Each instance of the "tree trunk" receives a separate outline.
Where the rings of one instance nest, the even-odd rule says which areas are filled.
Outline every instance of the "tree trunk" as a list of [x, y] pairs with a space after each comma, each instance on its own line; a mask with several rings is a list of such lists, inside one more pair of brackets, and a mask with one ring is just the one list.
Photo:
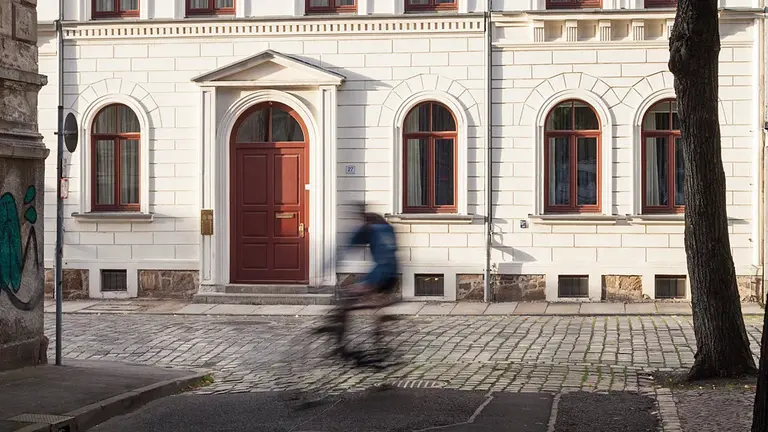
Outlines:
[[764, 317], [763, 329], [761, 341], [760, 358], [760, 365], [753, 411], [753, 415], [752, 432], [768, 432], [768, 336], [768, 313]]
[[676, 18], [670, 39], [670, 55], [669, 68], [675, 77], [674, 85], [677, 97], [685, 167], [685, 245], [692, 296], [693, 321], [697, 347], [694, 364], [689, 374], [690, 379], [737, 376], [756, 371], [744, 325], [730, 245], [726, 206], [726, 184], [722, 160], [718, 111], [718, 61], [720, 46], [717, 0], [679, 0]]

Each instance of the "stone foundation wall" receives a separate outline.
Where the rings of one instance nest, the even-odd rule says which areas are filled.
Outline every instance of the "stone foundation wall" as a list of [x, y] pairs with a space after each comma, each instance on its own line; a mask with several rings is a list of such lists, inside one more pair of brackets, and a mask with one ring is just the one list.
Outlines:
[[[340, 287], [344, 287], [355, 284], [361, 280], [366, 274], [341, 274], [337, 274], [337, 282]], [[400, 300], [402, 299], [402, 276], [399, 276], [397, 284], [394, 291], [390, 297], [393, 299]]]
[[461, 274], [457, 276], [456, 288], [457, 286], [456, 299], [458, 301], [484, 301], [484, 276], [476, 274]]
[[546, 298], [546, 275], [519, 275], [503, 274], [499, 275], [498, 282], [493, 289], [493, 301], [499, 302], [522, 301], [544, 301]]
[[[493, 276], [493, 281], [491, 285], [492, 293], [492, 301], [497, 302], [526, 301], [544, 301], [546, 297], [545, 291], [546, 287], [546, 279], [545, 275], [523, 275], [502, 274]], [[478, 274], [465, 274], [463, 275], [457, 275], [457, 301], [484, 301], [484, 275]]]
[[754, 276], [737, 276], [737, 282], [739, 294], [741, 301], [745, 303], [749, 303], [758, 302], [762, 293], [761, 281], [760, 277]]
[[606, 301], [625, 302], [638, 302], [643, 301], [642, 278], [636, 275], [604, 275], [602, 278], [602, 300]]
[[190, 270], [138, 270], [138, 296], [145, 298], [182, 299], [190, 299], [197, 291], [199, 287], [199, 272]]
[[[86, 269], [62, 269], [62, 299], [66, 301], [69, 300], [80, 300], [89, 298], [89, 271]], [[45, 289], [46, 297], [54, 298], [55, 280], [53, 269], [45, 269]]]

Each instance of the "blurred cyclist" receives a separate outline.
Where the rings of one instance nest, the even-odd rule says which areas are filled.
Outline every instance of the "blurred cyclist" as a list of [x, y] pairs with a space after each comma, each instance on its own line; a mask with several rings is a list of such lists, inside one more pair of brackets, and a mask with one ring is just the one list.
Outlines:
[[[391, 297], [397, 287], [399, 266], [397, 255], [397, 244], [393, 227], [381, 215], [366, 211], [365, 204], [355, 204], [355, 216], [361, 224], [351, 238], [347, 248], [357, 246], [368, 245], [375, 265], [361, 281], [349, 287], [343, 288], [341, 299], [334, 314], [330, 316], [331, 323], [318, 329], [318, 332], [335, 332], [337, 336], [337, 353], [346, 358], [354, 358], [360, 365], [363, 353], [356, 353], [347, 350], [344, 341], [349, 313], [353, 310], [360, 309], [378, 309], [399, 302]], [[376, 322], [377, 333], [380, 332], [381, 323], [391, 318], [382, 314]]]

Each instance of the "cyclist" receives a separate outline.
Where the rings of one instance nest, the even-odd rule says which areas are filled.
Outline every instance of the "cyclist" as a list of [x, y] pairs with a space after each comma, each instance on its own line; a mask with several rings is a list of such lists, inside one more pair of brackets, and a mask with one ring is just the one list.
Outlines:
[[[355, 209], [355, 216], [362, 223], [350, 239], [348, 247], [368, 245], [375, 265], [370, 271], [360, 282], [344, 289], [341, 300], [334, 314], [330, 317], [332, 323], [320, 328], [318, 332], [332, 331], [336, 333], [338, 345], [336, 352], [343, 357], [355, 359], [359, 364], [363, 362], [363, 353], [357, 353], [346, 350], [344, 339], [349, 314], [353, 309], [381, 308], [391, 305], [399, 301], [392, 297], [398, 282], [399, 261], [398, 263], [396, 237], [393, 228], [381, 215], [366, 211], [365, 204], [356, 204]], [[376, 321], [377, 337], [379, 335], [381, 323], [391, 318], [387, 316], [382, 316]], [[367, 299], [368, 303], [360, 304], [362, 299]]]

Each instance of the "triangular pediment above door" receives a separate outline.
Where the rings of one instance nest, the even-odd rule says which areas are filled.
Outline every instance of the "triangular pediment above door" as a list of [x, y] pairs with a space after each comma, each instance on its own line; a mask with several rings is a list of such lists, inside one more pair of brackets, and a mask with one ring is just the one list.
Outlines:
[[342, 75], [322, 68], [296, 58], [271, 50], [267, 50], [225, 66], [216, 69], [191, 79], [192, 81], [201, 85], [214, 86], [249, 86], [253, 87], [302, 86], [340, 85], [344, 79]]

